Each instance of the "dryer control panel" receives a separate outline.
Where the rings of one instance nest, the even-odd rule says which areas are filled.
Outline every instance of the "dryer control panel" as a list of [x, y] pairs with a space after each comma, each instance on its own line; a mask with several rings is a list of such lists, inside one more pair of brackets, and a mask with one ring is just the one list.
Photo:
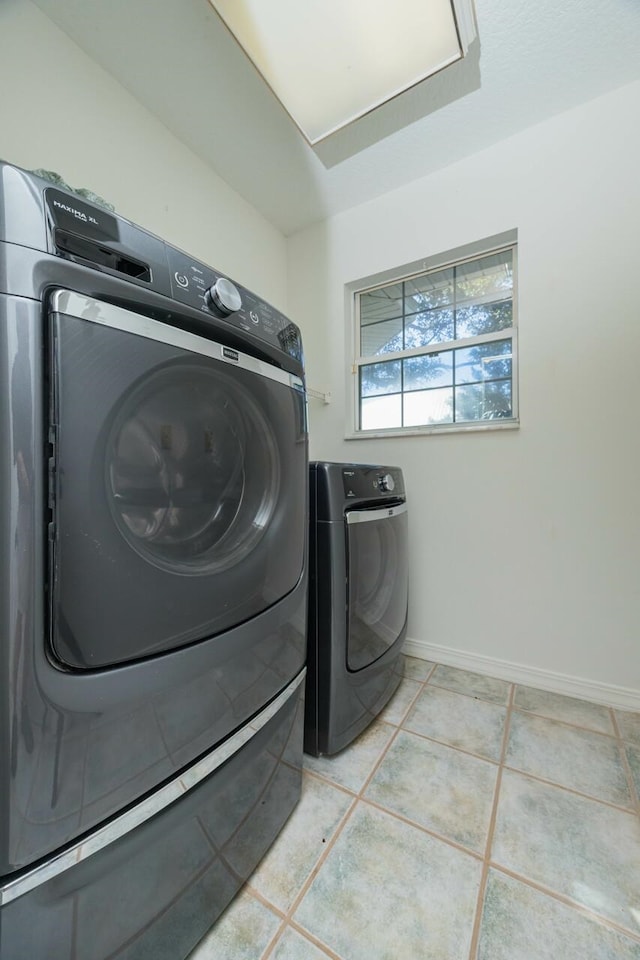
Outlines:
[[354, 464], [345, 464], [342, 468], [342, 475], [345, 500], [385, 498], [402, 499], [405, 493], [402, 471], [397, 467]]

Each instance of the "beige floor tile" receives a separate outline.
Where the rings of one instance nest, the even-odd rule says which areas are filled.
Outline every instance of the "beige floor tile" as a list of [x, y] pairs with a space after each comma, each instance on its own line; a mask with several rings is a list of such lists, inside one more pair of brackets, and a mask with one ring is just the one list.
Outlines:
[[477, 960], [577, 960], [640, 960], [640, 943], [604, 926], [599, 922], [516, 880], [491, 870], [487, 885]]
[[514, 705], [517, 709], [533, 713], [587, 728], [599, 732], [612, 735], [614, 731], [609, 709], [601, 705], [551, 692], [518, 685], [515, 692]]
[[616, 710], [615, 714], [622, 739], [640, 745], [640, 713]]
[[499, 759], [501, 752], [506, 708], [427, 684], [417, 699], [403, 725], [408, 730], [493, 760]]
[[433, 662], [405, 655], [404, 670], [404, 675], [412, 679], [419, 681], [424, 681], [428, 676], [434, 666]]
[[518, 773], [505, 770], [502, 780], [492, 854], [494, 862], [568, 897], [596, 913], [615, 922], [636, 935], [640, 934], [640, 820], [638, 816], [568, 792], [558, 787], [540, 783]]
[[635, 785], [636, 792], [639, 798], [640, 796], [640, 746], [637, 747], [629, 744], [625, 746], [625, 749]]
[[294, 919], [345, 960], [377, 960], [431, 958], [442, 960], [467, 960], [482, 865], [470, 856], [360, 801], [294, 915]]
[[365, 792], [365, 797], [483, 855], [485, 849], [498, 769], [495, 765], [401, 730]]
[[430, 679], [430, 683], [456, 692], [462, 693], [505, 706], [508, 700], [511, 685], [505, 681], [460, 669], [442, 665], [438, 665]]
[[511, 721], [508, 746], [505, 763], [526, 773], [541, 777], [602, 800], [627, 807], [633, 806], [618, 743], [615, 739], [537, 716], [514, 712]]

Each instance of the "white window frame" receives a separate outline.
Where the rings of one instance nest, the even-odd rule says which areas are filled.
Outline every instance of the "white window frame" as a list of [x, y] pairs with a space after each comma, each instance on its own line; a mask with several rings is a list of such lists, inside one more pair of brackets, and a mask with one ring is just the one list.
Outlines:
[[[346, 344], [347, 355], [351, 360], [347, 373], [348, 417], [345, 439], [372, 439], [385, 437], [406, 436], [512, 429], [519, 427], [518, 376], [518, 307], [517, 230], [512, 230], [421, 261], [352, 282], [345, 287], [345, 308], [352, 321], [347, 324], [348, 340]], [[360, 341], [359, 295], [397, 283], [422, 277], [426, 274], [462, 264], [511, 248], [513, 260], [512, 326], [496, 332], [380, 355], [364, 356], [360, 355]], [[488, 342], [495, 342], [506, 339], [512, 340], [512, 418], [464, 421], [403, 427], [393, 427], [364, 430], [360, 429], [360, 366], [465, 348]]]

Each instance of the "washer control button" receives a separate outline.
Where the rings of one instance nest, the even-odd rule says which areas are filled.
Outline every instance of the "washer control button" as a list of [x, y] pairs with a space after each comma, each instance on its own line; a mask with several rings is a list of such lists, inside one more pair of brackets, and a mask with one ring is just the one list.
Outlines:
[[178, 272], [177, 271], [174, 275], [177, 283], [180, 287], [187, 288], [189, 284], [188, 277]]
[[242, 300], [241, 295], [236, 286], [228, 279], [220, 277], [216, 281], [209, 289], [205, 297], [205, 301], [210, 310], [221, 317], [226, 317], [240, 310], [242, 306]]

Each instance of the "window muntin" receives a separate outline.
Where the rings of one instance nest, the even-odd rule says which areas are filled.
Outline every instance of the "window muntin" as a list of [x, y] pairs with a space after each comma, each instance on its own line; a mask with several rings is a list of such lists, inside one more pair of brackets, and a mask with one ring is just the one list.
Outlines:
[[356, 293], [357, 336], [358, 352], [356, 358], [358, 428], [360, 432], [427, 428], [432, 426], [516, 419], [514, 379], [517, 335], [514, 306], [515, 244], [446, 266]]

